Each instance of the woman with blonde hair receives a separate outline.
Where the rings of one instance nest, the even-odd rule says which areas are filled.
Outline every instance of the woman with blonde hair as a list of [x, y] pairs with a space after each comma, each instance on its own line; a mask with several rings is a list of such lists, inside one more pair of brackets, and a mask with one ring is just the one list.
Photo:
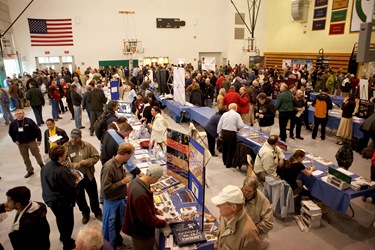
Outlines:
[[220, 111], [220, 109], [224, 107], [223, 102], [224, 94], [225, 96], [226, 92], [225, 88], [221, 88], [219, 91], [219, 93], [217, 97], [217, 110]]

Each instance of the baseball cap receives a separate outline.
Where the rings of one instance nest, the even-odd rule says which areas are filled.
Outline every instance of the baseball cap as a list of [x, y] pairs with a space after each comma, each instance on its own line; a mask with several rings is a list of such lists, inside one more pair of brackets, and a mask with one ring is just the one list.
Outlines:
[[71, 132], [71, 137], [82, 137], [82, 134], [81, 130], [77, 129], [73, 129]]
[[163, 167], [155, 164], [153, 165], [152, 165], [147, 169], [146, 174], [148, 176], [156, 178], [161, 177], [163, 174]]
[[244, 202], [244, 197], [242, 192], [240, 188], [236, 186], [230, 185], [229, 185], [222, 189], [218, 195], [211, 198], [211, 200], [215, 205], [219, 205], [223, 204], [227, 202], [237, 204], [243, 204]]

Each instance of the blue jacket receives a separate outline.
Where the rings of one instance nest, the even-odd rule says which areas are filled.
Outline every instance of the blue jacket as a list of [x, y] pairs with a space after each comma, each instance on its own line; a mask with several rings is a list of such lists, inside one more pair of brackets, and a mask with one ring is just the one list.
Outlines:
[[217, 128], [219, 121], [221, 117], [221, 114], [217, 113], [215, 113], [209, 120], [205, 126], [204, 126], [206, 131], [212, 136], [216, 138], [218, 136], [217, 132]]

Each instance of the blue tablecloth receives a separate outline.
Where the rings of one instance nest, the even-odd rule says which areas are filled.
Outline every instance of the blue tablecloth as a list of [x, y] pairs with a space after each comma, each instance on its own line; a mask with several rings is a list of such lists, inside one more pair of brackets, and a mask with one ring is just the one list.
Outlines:
[[162, 99], [161, 96], [158, 94], [154, 94], [154, 95], [157, 101], [158, 100], [160, 102], [162, 106], [166, 106], [167, 99], [163, 97]]
[[[337, 117], [329, 114], [329, 116], [327, 124], [327, 128], [329, 128], [337, 131], [338, 128], [340, 123], [341, 117]], [[361, 138], [363, 137], [363, 133], [359, 129], [364, 120], [365, 119], [361, 119], [362, 122], [354, 121], [353, 124], [353, 133], [352, 131], [353, 136], [355, 136], [359, 138]], [[310, 105], [308, 112], [309, 122], [312, 123], [314, 122], [314, 107], [311, 107]]]
[[[332, 96], [330, 97], [333, 103], [339, 106], [341, 106], [342, 102], [343, 104], [344, 98], [345, 97], [337, 96]], [[317, 95], [320, 93], [311, 93], [310, 96], [311, 100], [315, 100], [316, 96]]]
[[[320, 178], [327, 175], [328, 166], [323, 165], [315, 161], [314, 164], [316, 170], [320, 170], [325, 172], [319, 176], [311, 176], [309, 177], [301, 173], [300, 176], [306, 186], [310, 192], [312, 196], [322, 201], [329, 207], [336, 211], [340, 211], [342, 214], [346, 214], [346, 212], [350, 204], [351, 199], [365, 195], [375, 195], [375, 188], [365, 190], [357, 191], [352, 189], [340, 190], [332, 186]], [[257, 154], [262, 145], [251, 139], [243, 133], [245, 131], [240, 131], [242, 132], [237, 133], [237, 138], [252, 148], [255, 154]], [[293, 152], [284, 152], [286, 158], [289, 158]], [[253, 133], [257, 131], [253, 128], [249, 129], [244, 130]], [[287, 147], [295, 148], [294, 146], [286, 143]], [[256, 133], [263, 134], [262, 139], [266, 138], [266, 135], [260, 132]], [[330, 165], [330, 167], [337, 168], [339, 167], [335, 165]], [[351, 179], [358, 177], [357, 175], [353, 175]]]
[[189, 118], [193, 120], [199, 124], [203, 126], [208, 122], [208, 121], [217, 111], [211, 108], [207, 107], [191, 107], [189, 113]]
[[[182, 113], [185, 112], [187, 112], [187, 116], [190, 109], [190, 107], [186, 105], [183, 105], [179, 103], [172, 100], [167, 100], [166, 103], [166, 105], [170, 112], [170, 116], [177, 122], [181, 122], [183, 117]], [[195, 107], [194, 105], [193, 107]]]

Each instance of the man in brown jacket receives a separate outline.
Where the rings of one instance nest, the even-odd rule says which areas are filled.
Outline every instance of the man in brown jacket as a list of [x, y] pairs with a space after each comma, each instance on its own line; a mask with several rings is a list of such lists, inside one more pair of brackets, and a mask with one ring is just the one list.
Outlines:
[[252, 220], [246, 212], [244, 208], [244, 197], [240, 188], [232, 185], [228, 185], [216, 196], [210, 199], [220, 210], [220, 217], [217, 242], [216, 240], [214, 247], [218, 250], [235, 250], [239, 249], [244, 250], [261, 250], [261, 245], [259, 235], [255, 225]]
[[102, 212], [99, 206], [99, 199], [97, 185], [96, 180], [94, 175], [95, 169], [95, 165], [99, 160], [99, 154], [93, 145], [89, 143], [82, 140], [82, 133], [80, 129], [73, 129], [71, 132], [71, 140], [67, 142], [63, 145], [67, 148], [67, 158], [68, 162], [65, 164], [69, 167], [80, 171], [85, 177], [79, 182], [79, 192], [77, 198], [77, 204], [83, 216], [82, 221], [83, 224], [87, 224], [90, 219], [90, 208], [87, 204], [85, 196], [85, 190], [89, 196], [90, 202], [91, 210], [95, 215], [96, 218], [101, 221], [102, 219]]

